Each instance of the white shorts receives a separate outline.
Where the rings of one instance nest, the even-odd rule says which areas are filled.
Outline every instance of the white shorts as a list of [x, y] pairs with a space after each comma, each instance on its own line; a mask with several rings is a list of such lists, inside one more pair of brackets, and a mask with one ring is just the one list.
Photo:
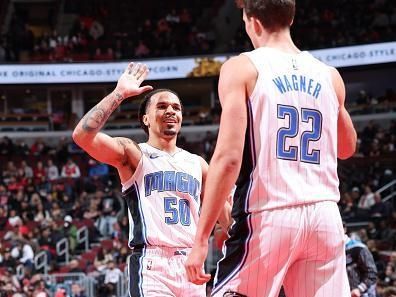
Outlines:
[[223, 250], [226, 256], [219, 262], [212, 296], [223, 296], [227, 291], [234, 292], [251, 297], [278, 297], [282, 283], [287, 297], [345, 297], [350, 296], [350, 292], [346, 270], [344, 235], [342, 223], [336, 202], [325, 201], [316, 203], [249, 214], [237, 219], [230, 232], [230, 238], [226, 240]]
[[206, 296], [206, 285], [199, 286], [191, 283], [187, 280], [187, 275], [185, 269], [184, 264], [191, 249], [187, 248], [146, 247], [141, 249], [134, 249], [129, 259], [128, 267], [129, 277], [129, 297], [157, 297], [161, 296], [186, 297], [202, 297]]

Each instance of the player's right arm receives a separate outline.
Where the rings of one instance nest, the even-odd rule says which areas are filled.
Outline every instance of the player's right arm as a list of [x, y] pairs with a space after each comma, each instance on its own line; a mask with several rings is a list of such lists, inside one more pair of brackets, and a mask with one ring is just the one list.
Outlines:
[[141, 152], [137, 144], [130, 139], [118, 137], [112, 137], [100, 131], [110, 116], [114, 111], [126, 98], [138, 95], [153, 88], [150, 86], [140, 86], [148, 74], [148, 69], [146, 65], [140, 64], [130, 63], [119, 79], [115, 90], [105, 97], [82, 118], [76, 127], [73, 132], [73, 139], [81, 148], [98, 161], [112, 165], [118, 169], [122, 181], [128, 179], [133, 173], [141, 157]]
[[338, 158], [342, 159], [346, 159], [350, 157], [354, 154], [356, 149], [357, 135], [350, 116], [348, 112], [345, 107], [345, 86], [342, 78], [338, 71], [335, 68], [331, 67], [331, 72], [333, 85], [338, 99], [339, 104], [338, 125]]
[[[232, 211], [231, 203], [233, 198], [234, 188], [233, 190], [229, 195], [223, 207], [219, 216], [218, 221], [219, 224], [222, 228], [225, 233], [227, 233], [232, 223], [231, 211]], [[202, 172], [202, 185], [201, 198], [201, 202], [203, 202], [205, 188], [206, 180], [207, 175], [209, 167], [208, 163], [201, 157], [200, 156], [200, 160]]]

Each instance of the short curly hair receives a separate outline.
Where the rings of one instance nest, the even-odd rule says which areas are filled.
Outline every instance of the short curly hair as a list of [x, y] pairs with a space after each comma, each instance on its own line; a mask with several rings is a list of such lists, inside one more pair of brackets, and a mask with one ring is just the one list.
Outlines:
[[138, 117], [141, 127], [145, 132], [148, 136], [149, 135], [149, 131], [147, 126], [144, 124], [143, 120], [143, 116], [146, 115], [149, 104], [150, 106], [152, 96], [159, 93], [164, 92], [168, 92], [174, 94], [179, 99], [183, 112], [183, 106], [180, 98], [178, 94], [174, 91], [170, 89], [162, 88], [161, 89], [157, 89], [150, 92], [145, 95], [139, 107], [138, 113]]

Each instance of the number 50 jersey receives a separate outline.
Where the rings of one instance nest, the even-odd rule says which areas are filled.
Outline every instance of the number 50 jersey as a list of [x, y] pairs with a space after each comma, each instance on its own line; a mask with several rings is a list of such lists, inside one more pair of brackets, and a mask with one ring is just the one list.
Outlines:
[[191, 247], [195, 236], [199, 216], [200, 200], [202, 180], [202, 169], [199, 156], [190, 153], [181, 149], [172, 155], [157, 149], [145, 143], [140, 143], [142, 157], [132, 178], [124, 183], [122, 188], [123, 196], [127, 203], [130, 229], [129, 234], [129, 247], [154, 246], [177, 247]]
[[245, 54], [256, 68], [258, 75], [257, 82], [247, 103], [248, 119], [242, 167], [237, 184], [236, 194], [234, 198], [234, 211], [253, 212], [329, 200], [338, 202], [339, 198], [337, 167], [337, 124], [339, 109], [339, 103], [332, 82], [330, 67], [321, 62], [308, 53], [290, 54], [271, 48], [262, 47]]

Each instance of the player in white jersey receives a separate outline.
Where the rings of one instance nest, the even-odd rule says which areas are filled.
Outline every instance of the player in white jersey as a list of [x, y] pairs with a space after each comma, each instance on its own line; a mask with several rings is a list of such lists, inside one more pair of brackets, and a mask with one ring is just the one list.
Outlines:
[[224, 246], [224, 258], [220, 260], [212, 296], [253, 296], [277, 297], [282, 283], [287, 297], [345, 297], [350, 295], [345, 265], [345, 255], [342, 223], [337, 204], [339, 198], [337, 168], [337, 157], [343, 159], [350, 157], [355, 151], [356, 133], [349, 115], [344, 106], [345, 92], [343, 81], [337, 70], [323, 64], [308, 53], [300, 51], [294, 44], [290, 35], [290, 29], [295, 13], [295, 0], [240, 0], [238, 4], [242, 7], [245, 28], [256, 50], [229, 59], [222, 67], [219, 82], [219, 94], [222, 107], [222, 113], [217, 144], [210, 165], [200, 219], [193, 249], [186, 264], [186, 269], [189, 280], [197, 284], [207, 281], [209, 277], [201, 268], [207, 254], [207, 241], [219, 213], [217, 209], [225, 202], [226, 195], [235, 182], [237, 187], [234, 197], [232, 213], [234, 221]]
[[[186, 278], [184, 264], [192, 246], [198, 221], [201, 193], [206, 176], [208, 165], [203, 159], [176, 146], [176, 139], [181, 127], [182, 117], [182, 104], [176, 93], [167, 89], [154, 90], [146, 95], [139, 111], [139, 119], [148, 136], [147, 143], [138, 144], [127, 138], [109, 136], [100, 131], [112, 112], [127, 98], [135, 96], [152, 89], [151, 85], [140, 87], [149, 72], [146, 65], [130, 63], [119, 79], [115, 90], [101, 101], [83, 117], [73, 132], [73, 140], [94, 158], [117, 168], [123, 186], [122, 191], [128, 207], [130, 230], [129, 246], [133, 251], [128, 264], [130, 281], [129, 296], [186, 296], [197, 297], [206, 296], [205, 286], [192, 284]], [[221, 218], [223, 226], [228, 225], [227, 207]]]

